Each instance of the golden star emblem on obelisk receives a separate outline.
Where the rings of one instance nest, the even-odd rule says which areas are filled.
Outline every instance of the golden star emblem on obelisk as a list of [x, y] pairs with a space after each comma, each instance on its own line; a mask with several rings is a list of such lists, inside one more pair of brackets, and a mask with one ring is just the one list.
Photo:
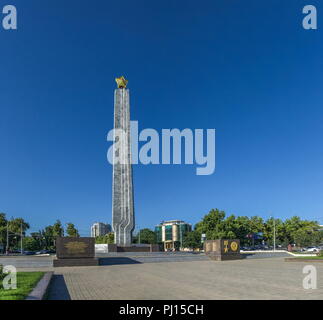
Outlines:
[[126, 88], [128, 82], [129, 81], [125, 79], [124, 76], [122, 76], [118, 78], [115, 78], [115, 80], [117, 84], [118, 88], [123, 89], [121, 88]]

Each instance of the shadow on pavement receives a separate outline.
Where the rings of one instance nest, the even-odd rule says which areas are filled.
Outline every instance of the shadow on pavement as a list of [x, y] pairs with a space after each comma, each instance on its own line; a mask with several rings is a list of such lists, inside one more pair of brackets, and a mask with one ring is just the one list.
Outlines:
[[138, 261], [127, 257], [110, 257], [108, 258], [99, 258], [99, 265], [111, 265], [128, 264], [140, 264], [142, 263]]
[[253, 255], [253, 254], [246, 253], [242, 253], [241, 255], [242, 259], [246, 259]]
[[53, 275], [49, 288], [47, 299], [48, 300], [71, 300], [63, 275]]

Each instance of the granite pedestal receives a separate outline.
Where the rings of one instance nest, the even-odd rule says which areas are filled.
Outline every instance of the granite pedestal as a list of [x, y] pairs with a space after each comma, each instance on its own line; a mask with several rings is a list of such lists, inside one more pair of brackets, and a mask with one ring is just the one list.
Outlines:
[[208, 240], [204, 242], [204, 251], [205, 253], [210, 259], [218, 261], [231, 260], [242, 259], [242, 257], [240, 253], [240, 240], [236, 239], [232, 240], [220, 239], [216, 240]]

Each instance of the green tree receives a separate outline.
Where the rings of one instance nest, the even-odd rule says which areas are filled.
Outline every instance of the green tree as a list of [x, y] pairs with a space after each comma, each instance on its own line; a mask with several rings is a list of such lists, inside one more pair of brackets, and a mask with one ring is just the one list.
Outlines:
[[252, 233], [256, 233], [263, 232], [264, 230], [264, 222], [262, 218], [258, 216], [252, 216], [249, 220], [250, 228], [250, 232]]
[[71, 237], [79, 237], [79, 234], [77, 229], [76, 229], [74, 224], [73, 223], [69, 223], [68, 222], [66, 231], [68, 236]]
[[9, 222], [9, 231], [13, 232], [14, 233], [20, 234], [21, 231], [21, 229], [24, 234], [26, 230], [30, 228], [30, 225], [26, 222], [25, 222], [23, 218], [12, 218]]
[[114, 234], [115, 233], [111, 232], [106, 235], [107, 243], [108, 244], [114, 244]]
[[264, 236], [268, 244], [273, 245], [274, 241], [274, 226], [275, 228], [275, 232], [276, 244], [283, 244], [287, 246], [289, 242], [288, 239], [283, 221], [280, 219], [275, 219], [272, 217], [268, 219], [267, 219], [265, 223], [263, 228]]
[[[147, 228], [146, 228], [139, 230], [140, 234], [140, 243], [145, 244], [155, 244], [157, 243], [157, 239], [156, 234], [155, 232]], [[139, 243], [139, 233], [134, 237], [133, 242], [135, 243]]]
[[218, 209], [213, 209], [206, 215], [205, 215], [201, 222], [197, 223], [196, 226], [196, 230], [201, 233], [205, 233], [208, 240], [211, 240], [225, 238], [226, 236], [225, 224], [224, 220], [225, 216], [225, 212]]
[[195, 230], [194, 231], [188, 232], [184, 238], [183, 243], [183, 247], [193, 249], [202, 248], [201, 238], [201, 234], [199, 231]]
[[7, 223], [6, 214], [4, 213], [0, 213], [0, 243], [2, 246], [3, 250], [3, 252], [6, 247], [6, 241]]
[[235, 220], [235, 231], [236, 239], [240, 239], [241, 245], [248, 243], [250, 244], [247, 235], [251, 233], [251, 227], [249, 217], [245, 216], [237, 216]]
[[25, 222], [23, 218], [12, 218], [10, 219], [12, 220], [8, 221], [9, 243], [9, 248], [16, 248], [20, 247], [21, 235], [21, 233], [23, 237], [25, 236], [26, 230], [30, 228], [30, 225], [26, 222]]
[[314, 221], [305, 220], [301, 220], [301, 218], [297, 216], [293, 216], [292, 218], [285, 220], [284, 224], [286, 237], [289, 243], [294, 243], [300, 246], [312, 245], [311, 241], [315, 241], [315, 237], [317, 237], [319, 230], [319, 226], [318, 222]]
[[42, 230], [41, 231], [41, 235], [43, 246], [46, 248], [44, 249], [49, 249], [49, 250], [54, 248], [54, 239], [53, 230], [53, 226], [47, 226]]
[[46, 249], [45, 240], [42, 235], [42, 231], [41, 230], [37, 232], [34, 232], [30, 233], [30, 235], [34, 240], [38, 242], [39, 248], [40, 250], [45, 249]]
[[62, 225], [60, 221], [61, 220], [57, 220], [53, 226], [52, 233], [53, 231], [53, 236], [56, 237], [63, 237], [64, 235], [64, 230]]
[[318, 230], [312, 234], [312, 241], [313, 245], [321, 245], [323, 242], [323, 230], [320, 229]]
[[225, 233], [225, 237], [229, 239], [233, 239], [236, 238], [236, 233], [238, 229], [236, 219], [234, 215], [230, 215], [230, 216], [226, 218], [223, 222], [223, 228]]
[[317, 231], [309, 232], [301, 229], [297, 231], [296, 231], [294, 235], [294, 243], [298, 246], [304, 247], [309, 246], [317, 245], [321, 244], [323, 237], [322, 238], [322, 233], [321, 231]]
[[32, 237], [26, 237], [24, 238], [23, 239], [23, 246], [24, 250], [31, 251], [37, 251], [41, 249], [41, 247], [39, 241], [36, 239]]

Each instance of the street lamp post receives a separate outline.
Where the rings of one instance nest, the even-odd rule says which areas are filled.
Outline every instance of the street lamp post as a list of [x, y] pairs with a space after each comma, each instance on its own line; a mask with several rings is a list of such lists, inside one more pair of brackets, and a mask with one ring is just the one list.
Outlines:
[[276, 249], [276, 237], [275, 222], [275, 218], [273, 218], [274, 228], [274, 252]]
[[7, 228], [6, 243], [6, 254], [8, 254], [9, 248], [9, 229], [8, 231], [9, 227], [9, 222], [7, 222]]
[[21, 229], [20, 240], [21, 254], [23, 254], [23, 237], [22, 226], [22, 222], [21, 224]]
[[273, 242], [274, 252], [276, 249], [276, 231], [275, 220], [274, 216], [270, 216], [270, 218], [273, 218]]
[[180, 231], [180, 249], [182, 249], [182, 225], [181, 224], [179, 225]]

